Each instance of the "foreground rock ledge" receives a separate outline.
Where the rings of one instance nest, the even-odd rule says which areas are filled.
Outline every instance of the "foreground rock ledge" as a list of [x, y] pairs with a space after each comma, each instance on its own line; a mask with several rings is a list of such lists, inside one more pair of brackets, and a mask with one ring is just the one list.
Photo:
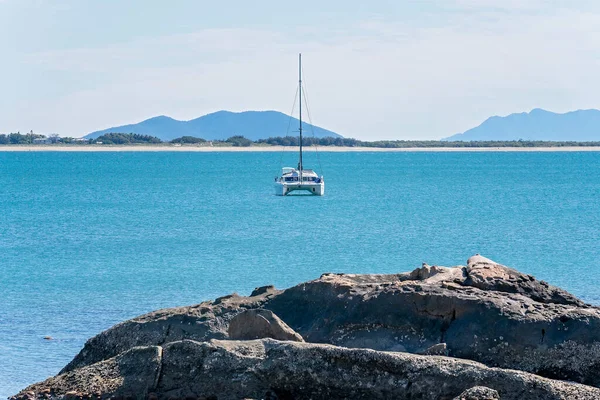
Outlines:
[[[256, 289], [249, 297], [231, 295], [190, 307], [161, 310], [121, 323], [89, 340], [82, 351], [55, 377], [26, 389], [16, 397], [68, 397], [132, 395], [162, 398], [191, 396], [222, 399], [255, 398], [303, 399], [307, 398], [350, 398], [447, 399], [497, 395], [502, 399], [599, 399], [600, 376], [600, 310], [584, 303], [565, 291], [477, 255], [468, 260], [467, 265], [449, 268], [425, 265], [409, 273], [382, 275], [325, 274], [318, 279], [281, 291], [271, 286]], [[253, 339], [261, 337], [294, 341], [299, 343], [267, 339], [234, 341], [230, 339]], [[562, 382], [555, 379], [579, 382], [590, 386]], [[516, 369], [530, 373], [505, 370], [500, 368]]]
[[65, 395], [69, 389], [74, 397], [94, 397], [94, 393], [116, 396], [134, 397], [140, 394], [165, 398], [194, 398], [243, 399], [247, 398], [312, 399], [452, 399], [471, 387], [484, 384], [498, 392], [501, 399], [537, 399], [541, 400], [564, 399], [599, 399], [600, 389], [578, 384], [557, 381], [518, 371], [490, 368], [475, 362], [444, 357], [426, 356], [361, 349], [351, 349], [335, 346], [261, 339], [249, 341], [222, 341], [198, 342], [189, 340], [170, 343], [163, 346], [136, 347], [114, 358], [60, 375], [27, 389], [39, 393], [49, 387], [55, 396]]

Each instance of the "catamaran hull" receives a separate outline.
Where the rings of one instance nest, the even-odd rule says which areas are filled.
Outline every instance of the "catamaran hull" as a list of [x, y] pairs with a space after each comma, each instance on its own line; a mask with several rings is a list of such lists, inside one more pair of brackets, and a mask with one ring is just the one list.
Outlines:
[[276, 195], [281, 196], [285, 196], [295, 191], [305, 191], [311, 194], [319, 196], [324, 196], [324, 182], [320, 183], [306, 183], [300, 184], [276, 183], [275, 186]]

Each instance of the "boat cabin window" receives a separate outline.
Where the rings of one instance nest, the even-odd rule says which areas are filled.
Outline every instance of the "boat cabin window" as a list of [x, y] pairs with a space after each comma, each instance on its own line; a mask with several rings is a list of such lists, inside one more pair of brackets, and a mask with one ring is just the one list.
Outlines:
[[288, 182], [296, 182], [298, 181], [298, 177], [285, 177], [285, 181]]

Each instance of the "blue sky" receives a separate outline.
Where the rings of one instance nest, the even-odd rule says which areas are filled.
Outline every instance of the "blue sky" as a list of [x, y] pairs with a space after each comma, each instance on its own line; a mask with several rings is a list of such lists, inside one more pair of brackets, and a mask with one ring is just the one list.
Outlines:
[[298, 3], [270, 0], [214, 2], [183, 0], [162, 1], [152, 0], [0, 0], [0, 132], [29, 131], [75, 136], [112, 126], [137, 122], [156, 115], [167, 115], [184, 120], [222, 109], [236, 111], [272, 109], [290, 113], [295, 91], [297, 52], [304, 53], [304, 67], [313, 123], [347, 136], [363, 139], [436, 139], [467, 130], [492, 115], [505, 115], [538, 107], [560, 112], [586, 108], [600, 108], [600, 52], [600, 3], [594, 1], [524, 0], [319, 1], [307, 0]]

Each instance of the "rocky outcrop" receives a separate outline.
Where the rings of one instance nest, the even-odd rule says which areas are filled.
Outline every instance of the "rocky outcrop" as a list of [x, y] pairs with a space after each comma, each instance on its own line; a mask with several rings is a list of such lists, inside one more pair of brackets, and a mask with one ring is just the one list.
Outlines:
[[536, 280], [533, 276], [524, 274], [512, 269], [498, 264], [493, 261], [479, 255], [475, 255], [467, 260], [467, 267], [465, 270], [467, 277], [463, 284], [478, 288], [482, 290], [521, 294], [539, 303], [572, 305], [581, 307], [585, 305], [582, 301], [569, 293], [559, 288], [552, 286], [545, 282]]
[[75, 397], [79, 394], [94, 395], [98, 397], [109, 394], [120, 393], [126, 388], [127, 393], [146, 394], [149, 388], [155, 387], [158, 382], [162, 366], [162, 358], [163, 348], [157, 346], [135, 347], [115, 357], [77, 370], [69, 373], [59, 375], [41, 383], [31, 386], [16, 397], [27, 397], [28, 391], [36, 394], [49, 393], [56, 397], [68, 395]]
[[[135, 347], [168, 349], [171, 343], [191, 340], [197, 342], [219, 341], [222, 348], [229, 339], [271, 338], [334, 345], [341, 351], [352, 349], [370, 349], [379, 352], [399, 352], [429, 355], [413, 361], [421, 364], [423, 359], [446, 360], [441, 355], [476, 361], [491, 367], [517, 369], [550, 378], [573, 381], [600, 387], [600, 309], [588, 305], [561, 289], [477, 255], [468, 259], [467, 266], [449, 267], [423, 265], [412, 272], [382, 275], [324, 274], [318, 279], [284, 290], [278, 290], [271, 286], [259, 287], [248, 297], [229, 295], [193, 306], [156, 311], [117, 325], [89, 340], [83, 349], [60, 373], [74, 373], [117, 357]], [[483, 384], [501, 392], [497, 387], [491, 387], [485, 380], [476, 382], [448, 395], [449, 400], [467, 389]]]
[[268, 300], [281, 292], [270, 286], [255, 289], [256, 294], [249, 297], [244, 297], [234, 294], [221, 297], [209, 302], [205, 302], [191, 306], [160, 310], [120, 323], [88, 340], [81, 351], [61, 372], [65, 372], [103, 360], [113, 357], [135, 346], [162, 345], [170, 342], [187, 339], [191, 339], [199, 341], [207, 341], [211, 339], [227, 339], [229, 322], [234, 316], [246, 310], [259, 308]]
[[452, 400], [500, 400], [499, 394], [496, 390], [481, 386], [476, 386], [465, 391], [460, 395]]
[[[275, 341], [271, 339], [249, 341], [178, 341], [159, 347], [134, 348], [115, 358], [75, 370], [32, 386], [25, 390], [39, 393], [48, 389], [59, 398], [69, 392], [74, 393], [70, 398], [88, 398], [101, 395], [106, 398], [110, 396], [151, 397], [162, 399], [173, 398], [210, 398], [222, 400], [253, 399], [370, 399], [498, 399], [490, 396], [497, 392], [502, 400], [551, 400], [566, 399], [593, 400], [600, 398], [600, 389], [578, 384], [555, 381], [519, 371], [490, 368], [475, 362], [444, 357], [423, 356], [304, 343]], [[484, 382], [487, 388], [474, 388]], [[160, 363], [156, 357], [161, 354]]]
[[293, 287], [270, 299], [264, 307], [272, 310], [308, 342], [330, 343], [338, 346], [368, 348], [379, 350], [419, 353], [439, 343], [446, 343], [449, 356], [476, 360], [490, 366], [518, 369], [553, 378], [571, 380], [600, 387], [600, 330], [600, 309], [585, 304], [559, 288], [537, 281], [526, 275], [478, 256], [470, 259], [466, 267], [445, 268], [424, 266], [416, 272], [392, 275], [371, 275], [325, 274], [320, 279]]
[[258, 309], [253, 309], [244, 311], [232, 318], [229, 324], [228, 333], [229, 339], [234, 340], [247, 340], [265, 338], [269, 338], [286, 341], [291, 341], [304, 342], [303, 337], [294, 331], [270, 310]]

